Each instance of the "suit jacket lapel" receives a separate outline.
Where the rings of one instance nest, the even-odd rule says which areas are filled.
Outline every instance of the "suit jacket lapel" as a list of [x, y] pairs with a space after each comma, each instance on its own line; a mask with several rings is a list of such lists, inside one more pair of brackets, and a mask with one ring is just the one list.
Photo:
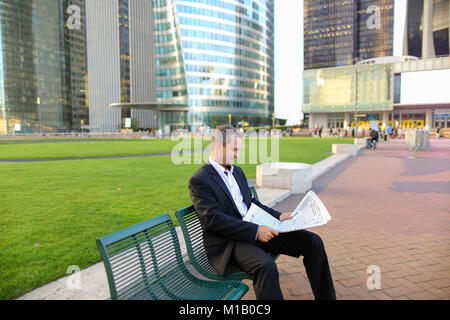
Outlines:
[[235, 210], [235, 214], [238, 214], [240, 218], [241, 217], [242, 217], [234, 201], [234, 200], [227, 187], [220, 176], [219, 175], [211, 164], [208, 163], [207, 166], [208, 171], [212, 178], [216, 183], [225, 193], [228, 196], [232, 203]]

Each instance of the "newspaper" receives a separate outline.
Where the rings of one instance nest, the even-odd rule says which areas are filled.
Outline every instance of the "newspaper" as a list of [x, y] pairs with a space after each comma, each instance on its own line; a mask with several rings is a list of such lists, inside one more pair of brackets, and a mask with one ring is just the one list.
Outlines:
[[253, 203], [252, 204], [249, 209], [243, 220], [245, 221], [254, 223], [260, 225], [264, 225], [283, 233], [309, 228], [326, 224], [331, 218], [329, 212], [321, 201], [313, 191], [309, 191], [303, 199], [292, 213], [293, 218], [284, 221], [280, 221]]

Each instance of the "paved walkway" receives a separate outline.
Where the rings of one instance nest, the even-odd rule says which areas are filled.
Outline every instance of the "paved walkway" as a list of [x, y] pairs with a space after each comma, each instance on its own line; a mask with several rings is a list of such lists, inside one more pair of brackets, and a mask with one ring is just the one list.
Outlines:
[[[338, 299], [450, 299], [450, 140], [431, 141], [432, 152], [413, 152], [408, 150], [403, 140], [394, 140], [390, 142], [378, 144], [377, 150], [365, 150], [360, 156], [351, 158], [329, 171], [313, 182], [313, 188], [327, 207], [333, 219], [327, 225], [309, 229], [322, 237], [325, 244]], [[313, 298], [303, 263], [294, 258], [281, 255], [277, 262], [280, 274], [280, 280], [285, 299], [297, 299], [308, 300]], [[281, 212], [293, 210], [304, 195], [292, 195], [273, 207]], [[380, 289], [368, 290], [367, 281], [374, 271], [367, 272], [367, 268], [373, 265], [378, 266], [380, 271]], [[244, 299], [255, 299], [252, 288]], [[251, 287], [251, 281], [244, 281]]]

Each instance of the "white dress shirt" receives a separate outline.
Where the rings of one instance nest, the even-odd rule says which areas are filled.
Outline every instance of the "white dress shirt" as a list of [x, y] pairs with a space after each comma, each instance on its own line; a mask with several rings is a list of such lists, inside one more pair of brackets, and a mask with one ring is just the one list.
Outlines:
[[220, 176], [224, 182], [233, 198], [234, 201], [242, 217], [246, 215], [248, 208], [245, 202], [242, 194], [238, 184], [233, 175], [234, 166], [232, 164], [230, 170], [226, 169], [216, 162], [209, 156], [209, 163], [213, 166]]

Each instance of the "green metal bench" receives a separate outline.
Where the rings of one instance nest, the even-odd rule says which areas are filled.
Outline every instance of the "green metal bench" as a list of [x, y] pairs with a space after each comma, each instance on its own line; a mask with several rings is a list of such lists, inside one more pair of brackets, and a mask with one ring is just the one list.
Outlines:
[[252, 183], [248, 183], [248, 185], [254, 199], [255, 198], [258, 202], [259, 200], [259, 198], [257, 194], [256, 189]]
[[204, 280], [197, 278], [189, 272], [184, 264], [176, 231], [169, 214], [165, 214], [98, 239], [97, 244], [103, 260], [109, 284], [111, 299], [116, 300], [139, 300], [143, 299], [160, 300], [239, 300], [248, 290], [248, 286], [238, 281], [229, 281], [225, 282]]
[[[191, 263], [200, 274], [207, 278], [220, 281], [225, 281], [236, 280], [240, 281], [244, 279], [252, 279], [251, 275], [231, 266], [230, 265], [223, 276], [219, 275], [209, 262], [206, 253], [203, 240], [203, 228], [193, 205], [188, 206], [188, 207], [178, 210], [175, 214], [179, 222], [185, 240], [187, 252]], [[253, 184], [249, 183], [249, 187], [253, 197], [259, 201], [259, 199]], [[279, 255], [271, 254], [272, 257], [275, 261]]]

